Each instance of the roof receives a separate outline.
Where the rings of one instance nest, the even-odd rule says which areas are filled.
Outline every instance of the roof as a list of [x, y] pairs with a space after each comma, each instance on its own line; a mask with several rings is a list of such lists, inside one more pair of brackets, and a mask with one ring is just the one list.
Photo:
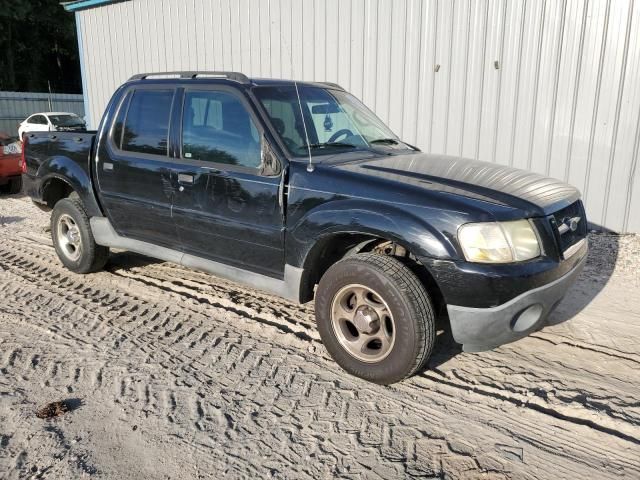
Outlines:
[[97, 7], [112, 3], [115, 3], [124, 0], [72, 0], [74, 1], [62, 2], [62, 5], [66, 11], [73, 12], [80, 10]]

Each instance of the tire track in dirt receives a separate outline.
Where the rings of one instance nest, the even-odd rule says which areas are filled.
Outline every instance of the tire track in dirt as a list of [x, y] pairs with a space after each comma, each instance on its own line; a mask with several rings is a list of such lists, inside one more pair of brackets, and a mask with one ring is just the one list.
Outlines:
[[[114, 287], [112, 280], [103, 281], [109, 274], [100, 274], [90, 277], [76, 277], [63, 271], [60, 267], [56, 266], [49, 255], [41, 255], [39, 259], [37, 252], [25, 252], [30, 260], [26, 260], [20, 255], [11, 258], [11, 253], [0, 249], [0, 255], [4, 260], [9, 259], [8, 270], [12, 270], [16, 276], [15, 283], [24, 283], [25, 279], [29, 284], [37, 285], [40, 292], [47, 291], [55, 298], [61, 297], [59, 301], [50, 300], [48, 306], [53, 305], [54, 310], [74, 318], [73, 310], [65, 310], [64, 306], [56, 303], [88, 303], [92, 308], [85, 308], [87, 312], [93, 311], [97, 316], [85, 326], [86, 330], [96, 331], [95, 322], [99, 316], [108, 324], [108, 328], [100, 328], [104, 333], [101, 342], [111, 338], [109, 344], [116, 346], [116, 350], [121, 349], [128, 344], [132, 345], [127, 351], [128, 355], [131, 348], [139, 349], [147, 355], [145, 362], [152, 361], [174, 374], [179, 371], [175, 381], [184, 377], [195, 380], [200, 386], [207, 385], [211, 380], [224, 385], [228, 382], [230, 374], [234, 375], [239, 365], [246, 364], [246, 360], [255, 354], [255, 341], [247, 348], [236, 350], [237, 343], [228, 343], [229, 330], [225, 330], [225, 334], [216, 336], [209, 333], [203, 341], [194, 340], [198, 335], [203, 336], [202, 329], [207, 330], [204, 323], [209, 315], [191, 311], [186, 318], [173, 311], [170, 307], [164, 307], [159, 311], [154, 312], [148, 302], [128, 293], [107, 291], [103, 289]], [[403, 426], [398, 424], [397, 411], [413, 410], [413, 423], [431, 419], [435, 425], [448, 423], [451, 419], [443, 420], [442, 416], [434, 413], [440, 408], [459, 409], [458, 413], [464, 417], [470, 415], [465, 407], [465, 403], [456, 398], [458, 395], [446, 385], [428, 385], [428, 389], [435, 386], [436, 396], [440, 396], [433, 411], [420, 406], [416, 411], [416, 405], [407, 405], [416, 401], [416, 392], [420, 389], [413, 388], [412, 396], [406, 395], [408, 402], [398, 402], [402, 395], [394, 399], [394, 389], [385, 389], [378, 387], [365, 386], [365, 391], [378, 388], [374, 397], [381, 396], [388, 402], [396, 405], [388, 411], [394, 413], [391, 421], [382, 422], [379, 440], [374, 443], [382, 444], [385, 448], [380, 447], [378, 455], [373, 457], [372, 464], [379, 466], [381, 458], [385, 458], [385, 451], [392, 458], [406, 459], [401, 462], [405, 468], [405, 474], [410, 471], [407, 451], [411, 450], [417, 443], [424, 444], [425, 439], [416, 433], [416, 426], [406, 428], [412, 435], [403, 434]], [[340, 371], [321, 363], [317, 370], [322, 373], [331, 372], [333, 377], [329, 382], [330, 388], [325, 388], [321, 397], [326, 399], [331, 408], [321, 413], [314, 411], [312, 416], [322, 421], [327, 413], [331, 414], [328, 418], [333, 419], [335, 428], [335, 412], [342, 412], [337, 418], [341, 419], [343, 423], [349, 423], [349, 418], [345, 412], [359, 409], [352, 406], [357, 404], [357, 391], [363, 387], [349, 379], [344, 379]], [[453, 466], [449, 473], [461, 472], [460, 466], [476, 455], [481, 459], [474, 458], [471, 464], [475, 462], [475, 469], [492, 471], [491, 465], [501, 466], [492, 470], [505, 471], [505, 461], [502, 457], [502, 451], [492, 454], [485, 452], [477, 452], [464, 441], [464, 435], [457, 434], [458, 438], [454, 440], [444, 439], [457, 436], [455, 434], [446, 436], [441, 432], [438, 444], [443, 453], [439, 457], [449, 459]], [[257, 367], [260, 376], [252, 378], [260, 379], [259, 388], [268, 382], [274, 385], [292, 387], [295, 379], [302, 374], [297, 372], [300, 366], [292, 371], [290, 365], [293, 356], [300, 362], [300, 352], [295, 350], [289, 350], [285, 356], [287, 361], [285, 365], [275, 365], [270, 360], [274, 358], [272, 350], [279, 347], [269, 346], [269, 354], [264, 354], [258, 357], [259, 361], [252, 362], [249, 369], [245, 367], [246, 372], [254, 372]], [[596, 460], [587, 461], [587, 457], [593, 455], [597, 445], [594, 444], [585, 449], [584, 454], [576, 455], [583, 463], [569, 465], [576, 460], [576, 456], [567, 455], [569, 467], [565, 466], [565, 473], [569, 475], [579, 472], [586, 467], [595, 468], [603, 463], [602, 455]], [[365, 401], [359, 414], [353, 415], [356, 425], [352, 426], [353, 432], [361, 432], [363, 438], [370, 438], [374, 429], [369, 427], [376, 424], [376, 419], [369, 418], [365, 412], [377, 409]], [[538, 427], [539, 431], [535, 434], [530, 433], [521, 436], [524, 442], [528, 441], [532, 444], [536, 443], [541, 451], [545, 451], [549, 454], [557, 455], [557, 447], [553, 442], [543, 441], [535, 436], [545, 437], [550, 435], [549, 428], [542, 428]], [[173, 351], [176, 346], [171, 334], [183, 329], [185, 323], [192, 323], [193, 332], [185, 337], [183, 343], [196, 341], [194, 348], [187, 353]], [[482, 405], [476, 413], [476, 417], [488, 416], [489, 420], [486, 424], [480, 420], [480, 431], [496, 420], [490, 411], [496, 408], [508, 408], [496, 401], [489, 410]], [[633, 460], [622, 456], [619, 464], [615, 465], [615, 470], [623, 473], [637, 471], [638, 466], [634, 464]], [[517, 423], [506, 422], [503, 428], [508, 435], [501, 444], [516, 450], [521, 447], [509, 447], [514, 441], [509, 441], [509, 437], [513, 438]], [[313, 399], [311, 392], [318, 383], [319, 373], [313, 371], [309, 379], [303, 382], [304, 386], [302, 392], [308, 392]], [[466, 449], [474, 454], [463, 455], [464, 461], [459, 459], [457, 464], [448, 457], [458, 458], [451, 453], [458, 449], [464, 452], [464, 448], [450, 446], [451, 441], [455, 444], [467, 445]], [[301, 415], [299, 411], [293, 410], [285, 402], [284, 406], [278, 405], [275, 412]], [[201, 416], [193, 420], [194, 414], [185, 415], [192, 420], [181, 420], [174, 411], [178, 423], [187, 424], [202, 423]], [[224, 391], [239, 396], [244, 400], [237, 405], [245, 404], [247, 392], [237, 388]], [[142, 290], [130, 289], [137, 281], [129, 280], [119, 288], [125, 287], [126, 291], [146, 291], [151, 288], [147, 286]], [[605, 464], [610, 462], [609, 454], [615, 457], [614, 450], [604, 452]], [[305, 366], [314, 365], [319, 359], [302, 359]], [[206, 310], [208, 314], [217, 313], [218, 309], [205, 306], [202, 310]], [[157, 299], [162, 297], [163, 293], [151, 292], [151, 299]], [[552, 463], [546, 458], [549, 473], [558, 469], [551, 467]], [[400, 446], [393, 447], [394, 441], [398, 438], [405, 438], [400, 442]], [[236, 381], [230, 383], [236, 387], [243, 382], [232, 376]], [[529, 426], [532, 431], [536, 431], [535, 425], [541, 421], [538, 420]], [[214, 345], [212, 349], [207, 345], [212, 336]], [[346, 389], [338, 387], [343, 383], [350, 383]], [[128, 394], [140, 402], [140, 395]], [[427, 432], [427, 439], [434, 437], [434, 432]], [[487, 432], [483, 431], [477, 438], [486, 437]], [[331, 402], [336, 396], [339, 401], [335, 405]], [[191, 411], [205, 411], [195, 406]], [[253, 431], [252, 438], [262, 436]], [[210, 358], [212, 363], [208, 364], [203, 358]], [[125, 325], [121, 325], [118, 321], [126, 319]], [[192, 354], [198, 352], [198, 346], [203, 347], [196, 356]], [[367, 442], [361, 443], [361, 448], [366, 448]], [[139, 313], [143, 320], [135, 320]], [[515, 467], [508, 465], [507, 472]], [[128, 328], [133, 319], [133, 328]], [[576, 434], [575, 442], [581, 436]], [[333, 452], [334, 458], [341, 458]], [[244, 335], [240, 335], [241, 339], [248, 338]], [[426, 393], [431, 396], [434, 392], [430, 391]], [[293, 394], [294, 404], [297, 396]], [[367, 428], [363, 427], [363, 418]], [[265, 405], [258, 405], [260, 410]], [[82, 324], [76, 327], [85, 328]], [[223, 369], [216, 368], [221, 364]], [[124, 393], [128, 390], [125, 384]], [[25, 302], [31, 297], [27, 295]], [[19, 290], [14, 293], [19, 296]], [[573, 427], [563, 426], [564, 429]], [[347, 434], [352, 430], [346, 429]], [[25, 271], [30, 272], [27, 277]], [[128, 337], [135, 334], [134, 338]], [[35, 256], [37, 260], [31, 260]], [[487, 402], [486, 398], [481, 402]], [[265, 363], [268, 368], [264, 369]], [[87, 286], [84, 282], [91, 284]], [[86, 278], [91, 279], [86, 282]], [[179, 403], [174, 400], [174, 404]], [[276, 399], [280, 398], [279, 394]]]
[[[158, 379], [148, 383], [143, 373], [134, 368], [125, 371], [120, 367], [107, 366], [114, 361], [112, 353], [106, 362], [86, 365], [83, 369], [88, 377], [94, 370], [99, 370], [107, 379], [102, 390], [89, 387], [83, 385], [82, 374], [78, 375], [78, 368], [72, 365], [76, 361], [92, 357], [87, 355], [65, 357], [61, 360], [51, 358], [47, 360], [56, 366], [55, 370], [44, 364], [33, 372], [34, 377], [46, 378], [45, 384], [59, 384], [58, 389], [74, 393], [81, 392], [85, 394], [87, 401], [84, 407], [92, 410], [91, 417], [97, 416], [100, 420], [110, 416], [126, 417], [118, 419], [130, 428], [130, 422], [134, 421], [143, 425], [150, 411], [141, 401], [151, 390], [150, 384], [157, 388], [163, 388], [162, 383], [157, 387]], [[21, 478], [27, 474], [35, 472], [48, 478], [74, 478], [99, 470], [92, 461], [90, 449], [86, 448], [90, 443], [81, 448], [82, 455], [71, 449], [71, 443], [64, 438], [80, 436], [91, 436], [91, 430], [84, 427], [74, 433], [73, 425], [65, 424], [61, 418], [62, 425], [56, 426], [60, 422], [45, 424], [44, 431], [35, 431], [36, 439], [30, 438], [27, 449], [24, 441], [14, 446], [19, 440], [11, 440], [7, 442], [9, 449], [13, 449], [14, 457], [20, 459], [20, 465], [13, 470]], [[198, 464], [205, 472], [220, 471], [220, 465], [225, 465], [238, 473], [232, 477], [247, 476], [247, 466], [235, 465], [226, 459], [223, 452], [212, 451], [208, 452], [202, 449]], [[23, 430], [33, 430], [33, 424], [26, 420], [32, 417], [36, 405], [28, 395], [23, 395], [24, 399], [19, 403], [18, 414], [12, 417], [20, 417]], [[189, 458], [197, 449], [189, 438], [176, 439], [171, 450], [179, 448], [181, 442], [187, 447], [184, 452]], [[174, 430], [154, 424], [148, 427], [157, 436], [168, 438], [177, 435]], [[130, 472], [123, 470], [112, 476], [116, 478], [141, 478], [135, 472], [135, 468]], [[126, 411], [131, 408], [141, 407], [145, 415], [132, 418]], [[37, 348], [46, 357], [51, 355], [47, 352], [52, 346], [49, 342]], [[38, 452], [46, 450], [34, 463], [34, 449]], [[157, 475], [157, 470], [152, 470], [150, 475], [141, 475], [146, 478]], [[4, 419], [4, 424], [17, 424], [10, 419]], [[78, 458], [82, 458], [85, 469], [78, 463]], [[92, 397], [98, 396], [100, 400], [99, 405]], [[15, 370], [20, 372], [19, 364], [15, 364]], [[211, 461], [211, 457], [217, 460], [217, 466]], [[124, 456], [131, 455], [125, 448]], [[32, 341], [31, 334], [24, 337]], [[0, 455], [0, 472], [3, 463]], [[108, 469], [99, 473], [109, 473]], [[144, 461], [144, 457], [135, 459]], [[178, 471], [172, 477], [178, 477]], [[42, 466], [44, 456], [45, 467]], [[171, 454], [166, 449], [165, 454]]]

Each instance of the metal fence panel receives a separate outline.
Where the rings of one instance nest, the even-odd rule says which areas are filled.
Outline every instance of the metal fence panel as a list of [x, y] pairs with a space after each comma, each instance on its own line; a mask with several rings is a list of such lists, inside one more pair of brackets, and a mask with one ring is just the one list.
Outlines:
[[632, 0], [278, 0], [132, 0], [76, 12], [90, 122], [95, 128], [113, 90], [135, 72], [181, 69], [240, 70], [250, 76], [338, 82], [359, 97], [406, 140], [429, 152], [466, 156], [532, 170], [568, 181], [582, 190], [591, 221], [614, 230], [640, 232], [640, 170], [637, 165], [640, 140], [640, 1]]

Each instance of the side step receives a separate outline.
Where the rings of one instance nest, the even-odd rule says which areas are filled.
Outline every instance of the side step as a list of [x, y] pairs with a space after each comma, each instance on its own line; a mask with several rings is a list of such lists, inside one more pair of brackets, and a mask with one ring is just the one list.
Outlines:
[[167, 248], [141, 241], [120, 236], [113, 228], [109, 220], [105, 217], [92, 217], [90, 221], [92, 232], [97, 244], [108, 247], [117, 248], [134, 252], [144, 255], [182, 265], [186, 267], [202, 271], [282, 297], [295, 302], [300, 302], [299, 295], [303, 269], [285, 264], [284, 279], [281, 280], [228, 265]]

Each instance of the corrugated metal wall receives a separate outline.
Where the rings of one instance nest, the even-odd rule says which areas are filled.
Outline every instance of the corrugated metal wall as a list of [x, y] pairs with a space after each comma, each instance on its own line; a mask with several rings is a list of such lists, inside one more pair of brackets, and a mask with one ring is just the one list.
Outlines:
[[[59, 111], [75, 113], [82, 117], [84, 114], [84, 103], [82, 95], [72, 94], [56, 94], [25, 92], [14, 92], [0, 91], [0, 131], [8, 134], [17, 136], [18, 130], [17, 124], [24, 120], [33, 113], [52, 111]], [[48, 101], [51, 100], [51, 108]]]
[[177, 70], [239, 70], [251, 76], [288, 78], [337, 82], [359, 97], [408, 142], [415, 143], [425, 151], [472, 157], [546, 173], [576, 185], [584, 194], [591, 221], [614, 230], [640, 232], [640, 170], [637, 166], [640, 140], [640, 0], [164, 0], [134, 0], [77, 12], [89, 115], [95, 127], [113, 90], [135, 72]]

